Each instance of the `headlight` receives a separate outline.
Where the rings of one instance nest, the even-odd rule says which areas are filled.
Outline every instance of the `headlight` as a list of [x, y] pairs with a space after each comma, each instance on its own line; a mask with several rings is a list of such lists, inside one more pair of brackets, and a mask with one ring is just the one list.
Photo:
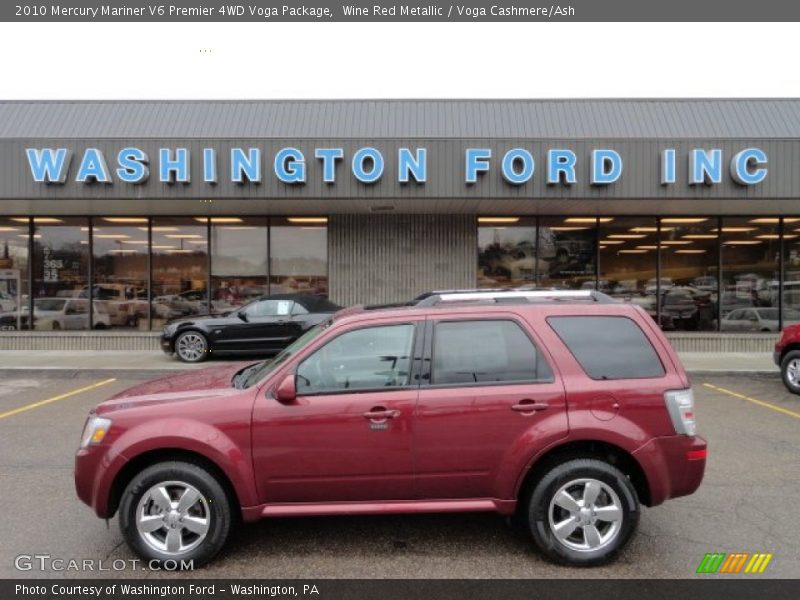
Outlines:
[[85, 448], [90, 445], [96, 445], [102, 442], [111, 426], [111, 420], [106, 418], [98, 417], [94, 416], [89, 418], [86, 424], [82, 435], [80, 448]]

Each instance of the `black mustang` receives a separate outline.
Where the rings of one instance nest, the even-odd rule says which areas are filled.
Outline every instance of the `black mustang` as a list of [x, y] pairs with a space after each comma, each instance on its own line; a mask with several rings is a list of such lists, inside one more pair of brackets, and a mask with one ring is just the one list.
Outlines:
[[184, 362], [201, 362], [211, 354], [239, 353], [262, 354], [276, 354], [310, 328], [328, 318], [340, 307], [319, 296], [308, 294], [286, 294], [261, 297], [248, 303], [236, 310], [217, 316], [213, 315], [181, 318], [168, 323], [164, 329], [161, 341], [162, 348], [166, 354], [175, 354]]

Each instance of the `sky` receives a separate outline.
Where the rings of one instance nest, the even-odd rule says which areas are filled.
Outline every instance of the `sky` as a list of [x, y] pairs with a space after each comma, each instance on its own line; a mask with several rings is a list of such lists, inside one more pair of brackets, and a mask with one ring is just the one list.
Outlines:
[[786, 23], [746, 24], [648, 23], [534, 23], [512, 24], [466, 23], [318, 23], [252, 23], [230, 24], [118, 23], [1, 23], [0, 34], [0, 99], [229, 98], [460, 98], [659, 97], [800, 97], [800, 71], [795, 67], [800, 24]]

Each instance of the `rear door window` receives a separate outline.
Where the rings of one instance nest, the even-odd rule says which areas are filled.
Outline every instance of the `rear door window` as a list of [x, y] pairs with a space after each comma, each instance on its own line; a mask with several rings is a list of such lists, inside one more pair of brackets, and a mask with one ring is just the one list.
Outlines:
[[431, 384], [436, 385], [461, 385], [491, 383], [535, 382], [553, 382], [552, 371], [533, 342], [516, 322], [509, 320], [466, 320], [464, 321], [440, 322], [435, 325], [433, 339]]
[[665, 369], [652, 345], [640, 327], [631, 318], [615, 316], [561, 316], [547, 318], [548, 323], [565, 344], [589, 377], [600, 380], [663, 377], [665, 373]]

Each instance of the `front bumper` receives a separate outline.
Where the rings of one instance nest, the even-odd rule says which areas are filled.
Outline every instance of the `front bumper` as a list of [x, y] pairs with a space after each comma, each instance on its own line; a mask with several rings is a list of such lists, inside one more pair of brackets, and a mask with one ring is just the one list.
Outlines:
[[165, 334], [162, 334], [160, 341], [161, 348], [163, 352], [169, 355], [174, 354], [174, 346], [173, 337]]
[[780, 366], [781, 362], [781, 352], [777, 350], [773, 352], [773, 359], [774, 363], [778, 366]]
[[109, 487], [104, 480], [104, 475], [108, 466], [108, 459], [102, 446], [90, 447], [79, 449], [75, 456], [74, 473], [74, 479], [76, 492], [80, 500], [92, 508], [100, 518], [109, 518], [107, 502]]
[[705, 469], [707, 444], [706, 440], [698, 436], [674, 435], [654, 438], [633, 453], [643, 469], [649, 484], [650, 494], [649, 505], [654, 506], [662, 503], [668, 499], [689, 495], [695, 492], [702, 481]]

